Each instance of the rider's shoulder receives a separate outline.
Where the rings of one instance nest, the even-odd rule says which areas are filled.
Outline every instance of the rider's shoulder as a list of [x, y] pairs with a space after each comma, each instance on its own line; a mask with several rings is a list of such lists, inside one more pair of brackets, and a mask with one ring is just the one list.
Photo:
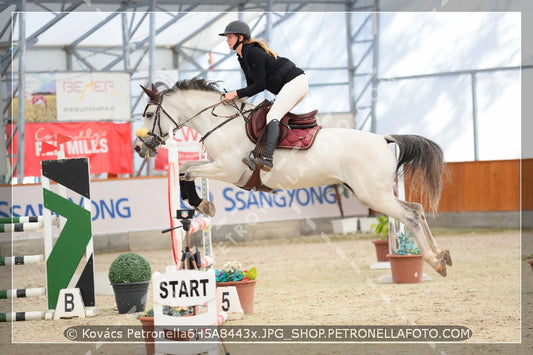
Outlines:
[[253, 55], [265, 55], [266, 53], [265, 51], [259, 44], [255, 43], [251, 43], [243, 46], [242, 51], [243, 57]]

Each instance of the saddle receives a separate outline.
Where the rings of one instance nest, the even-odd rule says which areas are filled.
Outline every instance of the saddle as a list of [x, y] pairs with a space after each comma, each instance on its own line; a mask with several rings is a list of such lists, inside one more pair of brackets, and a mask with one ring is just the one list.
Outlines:
[[[310, 112], [302, 114], [287, 113], [280, 121], [280, 136], [277, 148], [294, 149], [298, 149], [305, 150], [312, 146], [317, 133], [322, 127], [316, 123], [316, 116], [319, 110], [314, 110]], [[273, 103], [268, 100], [264, 100], [251, 112], [246, 123], [246, 131], [249, 138], [253, 143], [257, 143], [261, 141], [262, 135], [266, 125], [266, 117]]]
[[[280, 121], [280, 135], [277, 148], [294, 149], [306, 150], [311, 147], [319, 130], [323, 127], [316, 123], [316, 116], [319, 110], [314, 110], [304, 114], [287, 113]], [[250, 140], [257, 145], [252, 153], [256, 156], [260, 155], [264, 149], [264, 144], [262, 140], [266, 125], [266, 117], [273, 103], [268, 100], [264, 100], [250, 113], [245, 125], [247, 134]], [[263, 184], [260, 175], [260, 167], [256, 167], [247, 183], [242, 188], [248, 190], [254, 190], [270, 192], [274, 192], [274, 190]]]

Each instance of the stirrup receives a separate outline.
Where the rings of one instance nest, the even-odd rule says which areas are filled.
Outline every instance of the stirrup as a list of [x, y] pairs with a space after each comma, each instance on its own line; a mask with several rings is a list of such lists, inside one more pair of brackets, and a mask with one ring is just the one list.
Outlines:
[[255, 165], [260, 166], [261, 170], [268, 172], [269, 172], [272, 170], [273, 166], [273, 161], [268, 159], [264, 159], [263, 157], [257, 157], [259, 158], [254, 158], [252, 159]]
[[254, 171], [256, 169], [256, 165], [252, 158], [250, 157], [245, 157], [247, 158], [243, 158], [242, 161], [245, 165], [247, 165], [250, 170]]

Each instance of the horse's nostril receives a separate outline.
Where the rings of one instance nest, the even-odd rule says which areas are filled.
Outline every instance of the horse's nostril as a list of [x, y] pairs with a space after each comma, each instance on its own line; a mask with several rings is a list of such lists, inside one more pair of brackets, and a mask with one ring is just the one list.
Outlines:
[[141, 148], [139, 146], [135, 146], [135, 148], [134, 148], [136, 152], [140, 152]]

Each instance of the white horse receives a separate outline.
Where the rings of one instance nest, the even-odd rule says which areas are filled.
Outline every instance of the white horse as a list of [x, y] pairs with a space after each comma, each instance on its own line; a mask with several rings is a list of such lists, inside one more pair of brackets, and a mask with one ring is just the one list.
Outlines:
[[[443, 173], [446, 169], [441, 148], [435, 143], [423, 137], [412, 135], [392, 135], [382, 136], [367, 132], [351, 129], [322, 128], [318, 133], [312, 147], [306, 150], [276, 149], [274, 156], [274, 168], [269, 172], [260, 172], [264, 184], [273, 189], [292, 189], [341, 183], [348, 187], [363, 205], [399, 220], [414, 234], [424, 260], [443, 276], [446, 276], [446, 265], [453, 265], [449, 252], [438, 247], [431, 233], [421, 204], [399, 200], [394, 194], [393, 185], [398, 168], [403, 167], [405, 175], [410, 176], [410, 188], [421, 192], [428, 202], [430, 210], [435, 212], [441, 195]], [[173, 88], [160, 92], [153, 85], [151, 90], [143, 88], [151, 100], [145, 108], [143, 126], [135, 132], [137, 138], [134, 148], [141, 157], [154, 157], [170, 133], [187, 126], [197, 131], [205, 138], [203, 142], [210, 159], [205, 161], [186, 162], [179, 171], [185, 180], [193, 180], [199, 176], [227, 182], [243, 188], [253, 172], [242, 161], [255, 146], [247, 136], [242, 118], [232, 119], [242, 104], [246, 111], [254, 106], [239, 99], [236, 105], [221, 104], [221, 93], [214, 82], [207, 82], [202, 79], [191, 79], [177, 82]], [[395, 143], [399, 146], [400, 154], [398, 161], [388, 143]]]

